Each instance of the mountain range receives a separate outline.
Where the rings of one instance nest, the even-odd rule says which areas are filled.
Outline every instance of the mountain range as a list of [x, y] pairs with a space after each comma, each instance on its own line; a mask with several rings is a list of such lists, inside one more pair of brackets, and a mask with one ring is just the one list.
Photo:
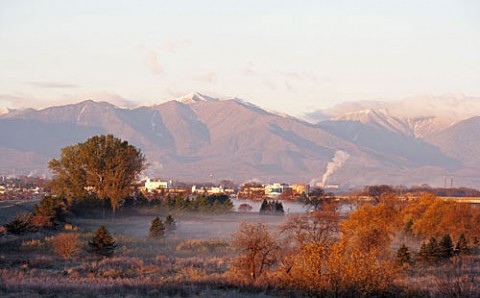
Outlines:
[[[175, 180], [190, 181], [209, 181], [212, 174], [215, 181], [227, 179], [239, 182], [255, 179], [265, 182], [292, 182], [337, 184], [347, 187], [377, 184], [407, 185], [428, 183], [434, 186], [443, 186], [446, 177], [453, 177], [456, 186], [480, 187], [480, 115], [480, 99], [455, 96], [414, 98], [396, 102], [370, 102], [343, 104], [326, 111], [316, 111], [301, 118], [268, 111], [238, 98], [220, 99], [197, 93], [192, 93], [180, 98], [157, 105], [134, 108], [121, 108], [105, 102], [85, 101], [79, 103], [42, 109], [6, 110], [0, 113], [0, 174], [29, 173], [33, 175], [46, 174], [48, 161], [59, 156], [61, 148], [84, 141], [92, 135], [110, 133], [135, 145], [145, 153], [149, 166], [146, 175]], [[422, 108], [414, 109], [414, 105]]]

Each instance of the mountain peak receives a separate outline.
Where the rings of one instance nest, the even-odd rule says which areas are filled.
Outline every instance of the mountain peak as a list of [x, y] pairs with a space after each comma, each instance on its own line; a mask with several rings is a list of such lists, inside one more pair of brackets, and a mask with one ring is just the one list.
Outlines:
[[1, 107], [0, 110], [0, 115], [4, 115], [9, 113], [13, 111], [13, 110], [7, 107]]
[[380, 118], [383, 122], [387, 118], [391, 117], [386, 109], [381, 109], [370, 108], [362, 110], [353, 112], [346, 113], [333, 118], [333, 120], [353, 121], [357, 121], [366, 124], [372, 122], [377, 122]]
[[181, 102], [185, 104], [194, 104], [200, 102], [208, 102], [219, 101], [219, 99], [218, 98], [214, 98], [200, 93], [198, 92], [192, 92], [190, 93], [178, 98], [177, 101]]

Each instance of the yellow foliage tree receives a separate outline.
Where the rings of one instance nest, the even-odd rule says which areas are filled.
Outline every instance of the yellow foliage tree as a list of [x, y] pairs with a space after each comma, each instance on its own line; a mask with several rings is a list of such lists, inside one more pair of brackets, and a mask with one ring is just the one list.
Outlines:
[[379, 253], [387, 251], [394, 235], [398, 229], [400, 222], [399, 210], [389, 204], [381, 203], [375, 206], [368, 205], [361, 208], [357, 211], [351, 214], [349, 218], [341, 224], [342, 238], [346, 245], [350, 248], [356, 249], [360, 251], [367, 252], [375, 251]]

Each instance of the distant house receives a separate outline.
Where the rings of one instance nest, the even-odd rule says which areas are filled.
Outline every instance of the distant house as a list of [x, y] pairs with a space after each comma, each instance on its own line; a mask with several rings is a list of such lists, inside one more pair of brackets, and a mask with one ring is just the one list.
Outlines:
[[233, 192], [233, 190], [229, 190], [225, 189], [221, 186], [216, 187], [216, 186], [207, 187], [203, 187], [197, 188], [196, 184], [195, 186], [194, 184], [192, 187], [192, 193], [198, 193], [217, 194], [224, 194], [229, 192]]
[[147, 179], [144, 186], [147, 192], [151, 192], [163, 189], [168, 189], [172, 188], [172, 182], [170, 181], [162, 181], [159, 179], [153, 179], [147, 178]]
[[286, 197], [291, 196], [292, 192], [292, 190], [291, 186], [285, 183], [274, 183], [272, 184], [266, 184], [264, 187], [265, 196], [272, 198]]

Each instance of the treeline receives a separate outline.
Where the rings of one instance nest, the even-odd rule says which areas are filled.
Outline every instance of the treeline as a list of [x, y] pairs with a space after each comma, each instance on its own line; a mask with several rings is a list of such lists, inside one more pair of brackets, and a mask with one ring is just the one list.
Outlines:
[[480, 191], [476, 189], [462, 187], [458, 188], [433, 188], [428, 185], [414, 186], [409, 188], [401, 186], [379, 185], [374, 185], [370, 186], [366, 186], [361, 194], [367, 196], [377, 199], [381, 196], [387, 194], [405, 195], [406, 194], [421, 194], [426, 193], [434, 195], [440, 197], [480, 197]]
[[213, 195], [204, 195], [197, 197], [193, 198], [189, 198], [180, 194], [175, 196], [167, 196], [160, 204], [166, 208], [171, 211], [180, 212], [188, 212], [211, 213], [221, 213], [230, 212], [233, 207], [233, 203], [228, 196], [223, 194]]
[[422, 186], [416, 186], [408, 189], [408, 192], [413, 192], [411, 193], [418, 192], [428, 193], [441, 197], [480, 197], [480, 191], [475, 189], [462, 187], [458, 188], [433, 188]]

